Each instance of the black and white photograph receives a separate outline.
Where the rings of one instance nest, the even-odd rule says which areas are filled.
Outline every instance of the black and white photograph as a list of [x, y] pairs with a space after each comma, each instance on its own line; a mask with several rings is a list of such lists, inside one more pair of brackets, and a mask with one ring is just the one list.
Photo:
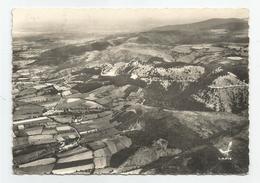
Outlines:
[[12, 13], [12, 125], [10, 134], [12, 139], [12, 170], [15, 175], [163, 175], [247, 175], [249, 170], [249, 68], [249, 11], [245, 8], [191, 9], [175, 8], [117, 8], [13, 8]]

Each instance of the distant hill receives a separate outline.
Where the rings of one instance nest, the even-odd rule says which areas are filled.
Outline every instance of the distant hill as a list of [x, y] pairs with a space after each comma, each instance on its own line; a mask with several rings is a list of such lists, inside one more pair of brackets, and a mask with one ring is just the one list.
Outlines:
[[199, 22], [189, 24], [173, 25], [169, 25], [155, 28], [145, 32], [141, 32], [137, 38], [137, 42], [142, 43], [146, 43], [169, 44], [189, 44], [219, 42], [248, 42], [248, 20], [242, 19], [230, 18], [232, 19], [211, 19]]
[[[218, 28], [225, 28], [229, 30], [236, 30], [233, 28], [242, 29], [246, 29], [248, 28], [248, 24], [246, 20], [242, 19], [235, 18], [225, 19], [213, 18], [215, 19], [209, 19], [204, 21], [187, 24], [170, 25], [158, 27], [151, 30], [152, 31], [172, 31], [176, 30], [189, 31], [202, 30], [206, 30]], [[237, 27], [233, 26], [236, 25]]]
[[[128, 34], [116, 34], [108, 36], [104, 38], [85, 42], [83, 43], [72, 43], [70, 44], [58, 43], [54, 46], [46, 47], [46, 50], [39, 54], [35, 61], [32, 65], [50, 65], [59, 66], [59, 70], [66, 68], [70, 68], [73, 66], [78, 66], [83, 63], [107, 63], [128, 62], [134, 60], [148, 61], [152, 57], [157, 58], [159, 57], [168, 62], [176, 61], [191, 64], [198, 57], [203, 56], [197, 52], [189, 53], [184, 57], [179, 58], [171, 48], [180, 45], [187, 45], [204, 43], [217, 45], [219, 43], [249, 43], [248, 32], [248, 20], [232, 18], [233, 19], [211, 19], [199, 22], [179, 25], [169, 25], [155, 28], [145, 32], [139, 32]], [[52, 39], [49, 38], [33, 41], [37, 44], [41, 44], [45, 45], [52, 44]]]

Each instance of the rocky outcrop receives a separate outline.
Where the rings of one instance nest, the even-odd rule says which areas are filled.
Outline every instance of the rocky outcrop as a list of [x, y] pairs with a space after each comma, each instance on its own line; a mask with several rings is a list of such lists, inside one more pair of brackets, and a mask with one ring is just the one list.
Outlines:
[[220, 111], [233, 112], [237, 113], [248, 108], [248, 84], [239, 80], [235, 75], [231, 73], [228, 73], [225, 75], [217, 77], [207, 88], [198, 91], [197, 94], [193, 94], [193, 98], [197, 101], [204, 104], [206, 107], [211, 109], [215, 111]]

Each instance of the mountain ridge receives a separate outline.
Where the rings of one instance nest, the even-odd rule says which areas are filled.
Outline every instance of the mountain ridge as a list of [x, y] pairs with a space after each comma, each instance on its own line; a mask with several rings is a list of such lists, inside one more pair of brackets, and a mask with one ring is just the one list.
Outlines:
[[155, 30], [159, 31], [176, 30], [182, 30], [190, 27], [193, 26], [193, 28], [197, 26], [198, 28], [200, 25], [200, 28], [207, 28], [211, 26], [215, 26], [221, 24], [234, 23], [232, 22], [246, 23], [247, 21], [243, 19], [235, 18], [211, 18], [213, 19], [208, 19], [203, 21], [199, 21], [197, 22], [184, 24], [168, 25], [152, 28], [151, 31]]

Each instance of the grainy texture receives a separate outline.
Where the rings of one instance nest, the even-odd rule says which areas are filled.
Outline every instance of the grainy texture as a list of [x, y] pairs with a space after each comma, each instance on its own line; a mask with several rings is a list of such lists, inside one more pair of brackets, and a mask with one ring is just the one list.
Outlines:
[[13, 73], [12, 77], [13, 89], [13, 169], [15, 174], [85, 174], [173, 174], [247, 174], [249, 162], [248, 135], [248, 81], [248, 12], [244, 9], [104, 9], [15, 9], [13, 13]]

